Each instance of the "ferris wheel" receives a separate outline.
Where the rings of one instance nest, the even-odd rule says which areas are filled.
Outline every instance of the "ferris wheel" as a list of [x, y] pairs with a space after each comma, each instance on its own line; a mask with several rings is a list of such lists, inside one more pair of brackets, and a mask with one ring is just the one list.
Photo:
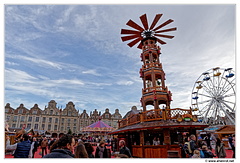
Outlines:
[[192, 93], [192, 97], [191, 102], [193, 114], [197, 115], [201, 119], [203, 123], [206, 123], [212, 125], [223, 124], [227, 125], [231, 125], [235, 124], [235, 117], [236, 99], [235, 84], [235, 80], [234, 71], [230, 68], [225, 69], [218, 67], [208, 70], [200, 75], [196, 81], [193, 88]]

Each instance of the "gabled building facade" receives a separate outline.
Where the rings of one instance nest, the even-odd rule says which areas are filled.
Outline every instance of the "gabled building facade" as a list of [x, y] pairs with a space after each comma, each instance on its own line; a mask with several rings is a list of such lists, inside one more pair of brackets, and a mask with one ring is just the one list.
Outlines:
[[24, 128], [42, 131], [44, 131], [52, 135], [57, 135], [61, 133], [67, 133], [70, 131], [73, 133], [77, 134], [81, 133], [81, 129], [91, 124], [97, 122], [101, 118], [104, 122], [113, 127], [117, 129], [118, 125], [118, 120], [123, 119], [117, 108], [114, 114], [110, 114], [108, 107], [101, 116], [101, 112], [98, 112], [96, 108], [90, 115], [84, 109], [81, 114], [75, 107], [74, 103], [70, 101], [64, 109], [57, 108], [57, 103], [52, 99], [48, 104], [43, 110], [39, 108], [36, 103], [32, 108], [28, 109], [22, 104], [16, 109], [12, 108], [9, 103], [6, 104], [5, 109], [5, 121], [9, 126], [11, 128]]

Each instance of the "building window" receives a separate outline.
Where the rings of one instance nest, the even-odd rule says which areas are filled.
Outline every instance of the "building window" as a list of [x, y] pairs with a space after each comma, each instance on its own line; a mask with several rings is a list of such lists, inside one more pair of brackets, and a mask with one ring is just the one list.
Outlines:
[[19, 109], [18, 112], [20, 114], [24, 113], [23, 112], [23, 109]]
[[70, 129], [70, 127], [67, 127], [67, 133]]
[[31, 123], [27, 124], [27, 128], [30, 129], [31, 128], [31, 124], [29, 124]]
[[35, 122], [39, 122], [39, 117], [36, 117]]
[[57, 130], [57, 125], [54, 125], [54, 130]]
[[64, 118], [62, 118], [62, 123], [64, 123]]
[[76, 127], [73, 127], [73, 132], [76, 132]]
[[71, 116], [72, 114], [70, 110], [68, 113], [68, 116]]
[[53, 110], [50, 110], [50, 115], [53, 115]]
[[77, 121], [77, 119], [74, 119], [74, 123], [78, 122]]
[[37, 110], [33, 110], [33, 113], [31, 114], [37, 114]]
[[42, 122], [45, 123], [46, 121], [46, 117], [43, 117], [43, 118]]
[[8, 113], [9, 112], [9, 108], [5, 108], [5, 113]]
[[71, 119], [68, 119], [68, 123], [70, 123]]
[[13, 121], [16, 122], [18, 118], [19, 117], [15, 116], [14, 117]]
[[10, 118], [12, 117], [8, 116], [6, 117], [6, 121], [10, 121]]
[[12, 124], [12, 128], [16, 128], [16, 124]]
[[28, 120], [28, 122], [32, 122], [32, 117], [29, 117]]
[[64, 127], [61, 127], [61, 131], [65, 130], [64, 129]]
[[24, 122], [25, 120], [25, 116], [21, 116], [21, 120], [19, 121]]
[[42, 124], [42, 130], [46, 129], [45, 128], [45, 124]]
[[55, 123], [58, 123], [58, 118], [56, 118], [55, 121]]
[[49, 123], [53, 122], [52, 121], [52, 118], [49, 118]]
[[105, 118], [109, 118], [109, 114], [105, 114]]
[[34, 129], [38, 129], [38, 124], [35, 124], [34, 127]]
[[51, 130], [51, 125], [49, 123], [48, 128], [48, 130]]

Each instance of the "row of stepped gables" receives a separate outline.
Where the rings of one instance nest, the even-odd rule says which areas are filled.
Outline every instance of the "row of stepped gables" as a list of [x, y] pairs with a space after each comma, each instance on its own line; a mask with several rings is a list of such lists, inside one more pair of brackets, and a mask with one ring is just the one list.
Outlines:
[[98, 112], [96, 108], [94, 111], [90, 112], [90, 116], [84, 109], [81, 114], [75, 107], [74, 103], [70, 101], [64, 109], [57, 108], [57, 103], [52, 99], [48, 104], [43, 110], [39, 108], [37, 104], [36, 104], [30, 109], [25, 108], [23, 104], [20, 104], [19, 108], [13, 109], [8, 102], [5, 107], [5, 121], [10, 128], [21, 128], [25, 125], [27, 129], [42, 130], [46, 131], [49, 133], [66, 133], [70, 130], [75, 134], [81, 133], [81, 129], [99, 120], [100, 116], [103, 122], [115, 128], [119, 127], [118, 126], [118, 120], [122, 120], [122, 116], [119, 112], [119, 109], [115, 109], [115, 113], [111, 114], [107, 108], [104, 113]]

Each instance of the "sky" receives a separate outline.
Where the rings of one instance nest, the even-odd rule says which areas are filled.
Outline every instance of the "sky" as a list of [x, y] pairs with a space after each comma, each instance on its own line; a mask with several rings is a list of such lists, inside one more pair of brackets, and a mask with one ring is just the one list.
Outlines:
[[139, 70], [142, 65], [140, 58], [141, 50], [135, 46], [131, 48], [127, 46], [127, 42], [121, 42], [121, 29], [132, 29], [125, 24], [130, 19], [141, 25], [139, 17], [146, 13], [149, 25], [157, 14], [163, 14], [157, 25], [173, 18], [173, 22], [165, 28], [177, 27], [177, 31], [168, 32], [171, 35], [175, 35], [173, 39], [162, 39], [168, 43], [161, 46], [161, 54], [160, 58], [166, 77], [165, 83], [172, 94], [171, 108], [184, 108], [188, 109], [191, 105], [191, 95], [194, 84], [198, 77], [205, 71], [215, 67], [227, 68], [231, 67], [236, 72], [236, 6], [232, 4], [199, 5], [175, 4], [170, 5], [164, 4], [147, 5], [120, 5], [101, 4], [97, 5], [4, 5], [4, 105], [9, 102], [12, 108], [17, 108], [21, 103], [30, 110], [36, 103], [42, 110], [52, 100], [57, 101], [57, 107], [64, 109], [69, 101], [73, 102], [81, 114], [84, 109], [89, 113], [95, 109], [103, 113], [107, 107], [113, 114], [117, 108], [123, 116], [134, 106], [141, 110], [140, 99], [142, 95], [143, 80], [139, 77]]

